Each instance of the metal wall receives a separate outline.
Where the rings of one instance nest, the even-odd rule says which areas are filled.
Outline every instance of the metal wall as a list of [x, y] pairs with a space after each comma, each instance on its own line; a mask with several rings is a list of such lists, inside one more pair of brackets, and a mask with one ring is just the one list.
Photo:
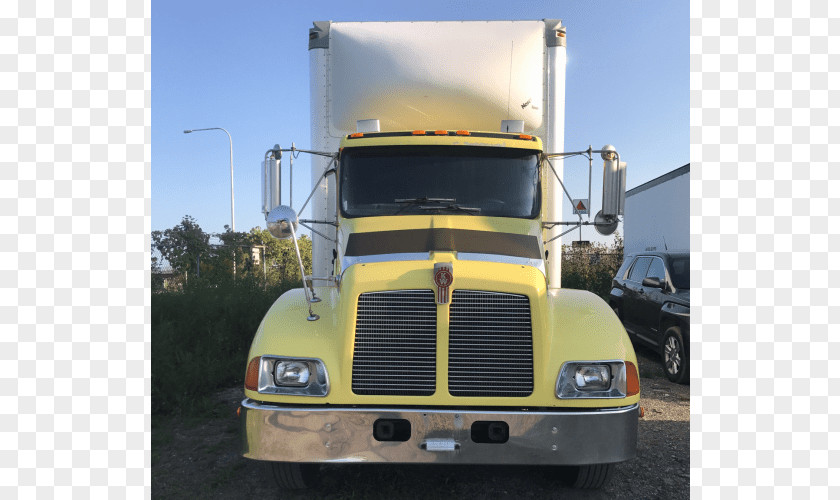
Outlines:
[[690, 164], [681, 167], [628, 191], [626, 195], [624, 222], [624, 241], [625, 255], [645, 251], [658, 251], [671, 250], [690, 250]]

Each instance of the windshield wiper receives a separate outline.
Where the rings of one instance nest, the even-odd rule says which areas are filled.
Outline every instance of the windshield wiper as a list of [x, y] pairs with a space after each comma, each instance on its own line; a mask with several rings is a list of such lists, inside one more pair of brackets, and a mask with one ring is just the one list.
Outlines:
[[454, 203], [457, 201], [453, 198], [438, 198], [420, 197], [416, 198], [395, 199], [394, 203], [406, 203], [410, 204], [429, 203]]
[[[407, 204], [398, 210], [393, 215], [398, 215], [407, 208], [413, 206], [422, 210], [456, 210], [474, 215], [480, 213], [481, 209], [474, 207], [465, 207], [457, 204], [455, 198], [440, 198], [421, 197], [417, 198], [395, 199], [394, 203], [403, 203]], [[435, 205], [422, 205], [426, 203], [435, 203]]]
[[422, 210], [455, 210], [467, 213], [471, 215], [475, 215], [481, 212], [481, 209], [476, 207], [466, 207], [453, 203], [444, 206], [440, 205], [422, 206], [416, 207]]
[[420, 197], [416, 198], [395, 199], [393, 203], [402, 203], [407, 204], [398, 210], [392, 215], [397, 215], [404, 211], [407, 208], [412, 206], [419, 205], [427, 203], [440, 203], [453, 204], [457, 201], [453, 198], [439, 198]]

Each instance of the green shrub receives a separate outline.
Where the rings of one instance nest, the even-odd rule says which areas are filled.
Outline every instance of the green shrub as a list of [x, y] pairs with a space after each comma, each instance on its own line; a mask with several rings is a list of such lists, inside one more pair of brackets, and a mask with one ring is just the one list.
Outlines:
[[568, 288], [588, 290], [606, 300], [608, 299], [613, 278], [623, 262], [623, 241], [621, 237], [616, 235], [612, 246], [596, 243], [585, 247], [563, 245], [563, 259], [561, 269], [561, 283], [563, 288]]
[[263, 289], [263, 281], [256, 277], [245, 277], [233, 280], [216, 276], [213, 280], [191, 278], [182, 291], [152, 294], [151, 326], [152, 330], [152, 412], [156, 414], [193, 413], [202, 409], [207, 403], [207, 397], [217, 389], [243, 381], [248, 349], [258, 326], [271, 304], [287, 289], [300, 286], [300, 282], [286, 282]]

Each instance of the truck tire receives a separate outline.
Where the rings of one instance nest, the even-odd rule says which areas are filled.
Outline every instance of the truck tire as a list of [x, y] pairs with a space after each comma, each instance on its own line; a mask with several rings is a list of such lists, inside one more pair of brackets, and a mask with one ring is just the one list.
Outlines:
[[681, 384], [688, 384], [689, 376], [689, 359], [686, 353], [682, 332], [679, 326], [672, 326], [666, 330], [661, 351], [661, 358], [663, 367], [666, 375], [670, 381]]
[[307, 489], [316, 485], [319, 477], [319, 464], [305, 463], [279, 462], [269, 462], [268, 466], [270, 470], [270, 474], [277, 486], [285, 490], [298, 490]]
[[567, 467], [563, 476], [563, 482], [568, 486], [578, 489], [600, 489], [611, 477], [614, 464], [597, 464]]

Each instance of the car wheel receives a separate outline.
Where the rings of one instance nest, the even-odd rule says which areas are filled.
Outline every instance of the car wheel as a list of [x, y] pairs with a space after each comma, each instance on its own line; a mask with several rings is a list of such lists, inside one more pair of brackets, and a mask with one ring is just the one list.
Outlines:
[[676, 326], [672, 326], [666, 330], [661, 352], [662, 358], [662, 362], [666, 375], [670, 381], [681, 384], [688, 384], [689, 376], [689, 359], [686, 352], [682, 334], [680, 327]]
[[281, 488], [287, 490], [300, 490], [309, 488], [314, 486], [318, 483], [319, 475], [319, 464], [307, 463], [275, 462], [269, 462], [270, 475], [273, 477], [275, 483]]
[[605, 485], [611, 476], [614, 464], [591, 464], [593, 465], [573, 466], [564, 467], [561, 476], [563, 483], [573, 488], [580, 489], [598, 489]]

